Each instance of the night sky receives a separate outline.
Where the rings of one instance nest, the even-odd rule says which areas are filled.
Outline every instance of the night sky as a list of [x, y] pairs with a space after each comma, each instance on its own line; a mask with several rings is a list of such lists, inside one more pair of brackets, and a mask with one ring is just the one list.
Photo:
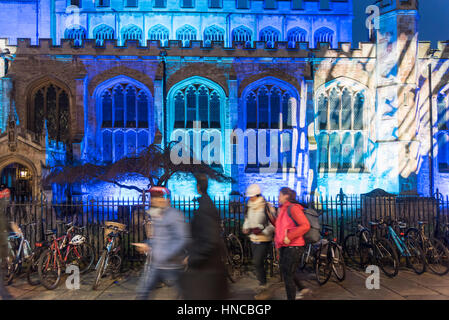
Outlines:
[[[436, 48], [438, 41], [449, 41], [449, 0], [420, 0], [419, 3], [420, 8], [419, 9], [420, 18], [419, 25], [419, 41], [432, 41], [432, 47]], [[357, 47], [359, 41], [368, 41], [368, 31], [365, 26], [365, 21], [367, 17], [365, 11], [367, 6], [374, 3], [374, 0], [353, 0], [354, 6], [353, 37], [353, 42]]]

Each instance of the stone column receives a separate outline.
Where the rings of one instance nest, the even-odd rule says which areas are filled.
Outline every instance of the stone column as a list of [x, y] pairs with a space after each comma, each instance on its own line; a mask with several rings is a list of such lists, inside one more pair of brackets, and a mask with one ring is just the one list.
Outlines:
[[[237, 80], [234, 76], [228, 80], [229, 96], [228, 101], [229, 115], [228, 126], [224, 129], [234, 129], [239, 127], [239, 118], [238, 95], [238, 85]], [[235, 181], [232, 185], [232, 191], [239, 191], [239, 180], [238, 182], [239, 175], [239, 171], [238, 164], [232, 163], [230, 166], [230, 172]], [[232, 161], [231, 154], [232, 143], [231, 145], [231, 138], [229, 130], [226, 130], [224, 139], [226, 139], [224, 145], [227, 149], [226, 152], [227, 158], [230, 164]], [[240, 144], [244, 142], [239, 141]]]

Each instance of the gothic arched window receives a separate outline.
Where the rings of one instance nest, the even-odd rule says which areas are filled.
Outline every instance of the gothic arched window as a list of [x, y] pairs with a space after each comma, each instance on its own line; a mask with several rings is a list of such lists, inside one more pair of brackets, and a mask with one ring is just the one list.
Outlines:
[[281, 34], [278, 30], [272, 27], [266, 27], [260, 31], [259, 39], [262, 41], [266, 42], [266, 46], [269, 48], [273, 48], [275, 43], [276, 42], [280, 41]]
[[189, 46], [191, 40], [196, 40], [197, 38], [197, 32], [195, 28], [189, 25], [184, 25], [183, 27], [179, 28], [176, 32], [176, 39], [182, 41], [182, 45], [185, 46]]
[[124, 44], [128, 40], [138, 40], [140, 44], [143, 38], [143, 34], [142, 31], [138, 26], [134, 25], [129, 25], [127, 26], [122, 28], [121, 35], [122, 33], [122, 40]]
[[449, 109], [447, 105], [446, 98], [443, 94], [439, 94], [437, 98], [438, 121], [438, 129], [441, 130], [449, 130]]
[[67, 143], [70, 138], [70, 128], [69, 96], [67, 91], [57, 85], [49, 83], [33, 91], [31, 95], [30, 114], [30, 118], [29, 129], [34, 132], [41, 134], [43, 133], [45, 122], [47, 127], [48, 138], [55, 141]]
[[224, 35], [225, 33], [223, 29], [217, 26], [213, 25], [205, 29], [204, 34], [204, 45], [206, 46], [210, 46], [213, 41], [224, 41]]
[[449, 132], [445, 132], [438, 135], [438, 154], [437, 158], [438, 164], [438, 168], [439, 172], [445, 172], [445, 173], [449, 172]]
[[93, 31], [94, 38], [96, 39], [96, 45], [99, 46], [103, 46], [104, 42], [104, 40], [110, 40], [114, 39], [114, 29], [107, 25], [104, 24], [97, 26]]
[[194, 121], [199, 121], [201, 124], [201, 128], [220, 128], [220, 94], [214, 89], [205, 85], [197, 84], [192, 84], [185, 88], [177, 90], [174, 96], [174, 107], [175, 115], [174, 128], [193, 128]]
[[244, 26], [240, 26], [232, 30], [232, 41], [235, 42], [244, 42], [246, 47], [251, 47], [252, 45], [252, 32], [248, 27]]
[[288, 46], [292, 48], [295, 47], [297, 41], [298, 42], [306, 42], [307, 33], [305, 30], [298, 27], [296, 27], [294, 28], [289, 30], [287, 34], [287, 36]]
[[148, 39], [151, 40], [159, 40], [162, 46], [166, 46], [168, 45], [169, 37], [169, 30], [164, 26], [160, 24], [154, 26], [149, 30]]
[[[184, 143], [185, 147], [191, 150], [197, 159], [209, 163], [214, 166], [220, 166], [225, 156], [221, 151], [222, 119], [221, 112], [223, 108], [226, 98], [224, 91], [219, 85], [207, 79], [199, 77], [192, 77], [181, 82], [172, 87], [168, 93], [169, 113], [169, 128], [172, 132], [173, 139]], [[214, 148], [218, 142], [220, 149]], [[215, 142], [215, 146], [211, 145]]]
[[84, 39], [86, 39], [86, 29], [81, 26], [77, 25], [69, 28], [65, 30], [65, 34], [64, 35], [65, 39], [71, 39], [74, 41], [74, 45], [77, 46], [81, 46]]
[[245, 97], [247, 118], [246, 127], [256, 129], [285, 129], [292, 128], [293, 124], [292, 117], [293, 113], [290, 109], [289, 101], [292, 96], [289, 90], [281, 86], [270, 84], [272, 85], [262, 85], [248, 92]]
[[[336, 82], [336, 85], [325, 86], [325, 89], [317, 92], [318, 96], [316, 104], [316, 125], [318, 138], [317, 143], [320, 145], [318, 149], [320, 153], [318, 165], [320, 169], [326, 170], [330, 169], [332, 170], [365, 169], [365, 160], [367, 132], [364, 124], [365, 100], [365, 91], [355, 84], [344, 85]], [[324, 135], [328, 135], [328, 140], [324, 140]]]
[[149, 123], [150, 98], [148, 93], [140, 87], [133, 84], [125, 83], [117, 83], [105, 89], [99, 95], [99, 100], [102, 121], [101, 126], [102, 131], [103, 161], [107, 162], [116, 161], [125, 155], [129, 155], [140, 151], [149, 145]]
[[321, 42], [329, 43], [332, 48], [332, 45], [334, 37], [334, 31], [326, 27], [322, 27], [316, 31], [314, 35], [314, 39], [315, 47], [318, 47], [318, 44]]
[[[250, 146], [254, 151], [255, 163], [251, 163], [248, 158], [247, 168], [269, 166], [263, 159], [259, 159], [259, 154], [258, 150], [259, 146], [267, 146], [266, 155], [269, 156], [271, 142], [271, 133], [276, 133], [278, 141], [278, 168], [290, 167], [295, 164], [294, 160], [296, 156], [293, 152], [293, 142], [294, 144], [292, 129], [297, 123], [296, 118], [296, 110], [293, 108], [299, 109], [294, 102], [298, 102], [297, 96], [294, 90], [288, 87], [288, 85], [276, 79], [265, 79], [259, 84], [254, 84], [244, 91], [243, 98], [246, 109], [246, 129], [255, 129], [257, 142], [254, 148]], [[267, 132], [265, 139], [263, 134], [258, 134], [264, 132], [259, 130], [264, 128]], [[261, 138], [267, 140], [265, 141], [260, 141]], [[247, 143], [252, 142], [248, 139]], [[276, 129], [276, 131], [270, 129]]]

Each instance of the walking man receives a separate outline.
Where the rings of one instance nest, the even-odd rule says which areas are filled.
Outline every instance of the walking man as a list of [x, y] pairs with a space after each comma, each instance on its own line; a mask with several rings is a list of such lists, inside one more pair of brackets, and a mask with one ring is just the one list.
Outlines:
[[243, 233], [248, 234], [251, 242], [251, 247], [253, 258], [253, 262], [256, 272], [256, 276], [259, 283], [259, 291], [266, 289], [267, 282], [265, 266], [265, 261], [269, 251], [271, 248], [274, 231], [274, 227], [271, 221], [274, 221], [275, 210], [262, 196], [260, 186], [257, 184], [251, 184], [246, 191], [246, 196], [249, 197], [247, 205], [245, 209], [245, 220], [243, 226]]
[[184, 221], [182, 213], [170, 206], [170, 193], [168, 189], [163, 187], [152, 187], [149, 191], [151, 198], [151, 207], [150, 211], [152, 226], [152, 231], [151, 238], [147, 240], [147, 243], [137, 246], [137, 250], [143, 253], [149, 253], [151, 247], [151, 266], [145, 270], [138, 291], [137, 299], [142, 300], [147, 299], [159, 283], [163, 282], [170, 286], [174, 285], [180, 293], [179, 280], [184, 268], [183, 263], [185, 256], [185, 250], [188, 240], [188, 228]]

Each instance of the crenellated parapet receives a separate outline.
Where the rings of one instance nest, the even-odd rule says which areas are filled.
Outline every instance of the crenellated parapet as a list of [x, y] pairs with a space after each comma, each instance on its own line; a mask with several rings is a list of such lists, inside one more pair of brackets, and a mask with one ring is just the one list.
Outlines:
[[431, 43], [426, 41], [427, 42], [419, 42], [418, 53], [418, 57], [421, 59], [427, 59], [431, 58], [438, 59], [449, 59], [449, 41], [439, 41], [438, 44], [438, 49], [434, 50], [432, 50], [431, 45]]
[[170, 56], [195, 57], [232, 57], [284, 58], [303, 59], [312, 57], [319, 58], [376, 58], [375, 43], [359, 43], [359, 48], [351, 48], [351, 43], [340, 43], [338, 49], [332, 49], [329, 43], [320, 43], [317, 48], [310, 48], [308, 42], [297, 42], [295, 47], [289, 47], [287, 42], [276, 42], [273, 48], [267, 47], [265, 42], [261, 41], [254, 42], [254, 46], [250, 48], [246, 47], [244, 42], [233, 42], [232, 47], [225, 47], [224, 42], [212, 42], [210, 46], [205, 46], [201, 40], [191, 40], [189, 46], [183, 46], [181, 41], [169, 40], [167, 46], [161, 46], [158, 40], [148, 40], [146, 46], [141, 46], [137, 40], [126, 41], [125, 46], [119, 46], [117, 40], [105, 40], [103, 45], [99, 46], [95, 40], [91, 39], [83, 40], [82, 46], [74, 46], [73, 40], [63, 39], [60, 45], [53, 45], [52, 39], [39, 39], [39, 45], [32, 45], [30, 39], [18, 39], [16, 46], [9, 45], [7, 39], [0, 39], [0, 47], [8, 47], [12, 53], [20, 55], [79, 55], [106, 56], [110, 55], [117, 56], [158, 57], [164, 50]]

